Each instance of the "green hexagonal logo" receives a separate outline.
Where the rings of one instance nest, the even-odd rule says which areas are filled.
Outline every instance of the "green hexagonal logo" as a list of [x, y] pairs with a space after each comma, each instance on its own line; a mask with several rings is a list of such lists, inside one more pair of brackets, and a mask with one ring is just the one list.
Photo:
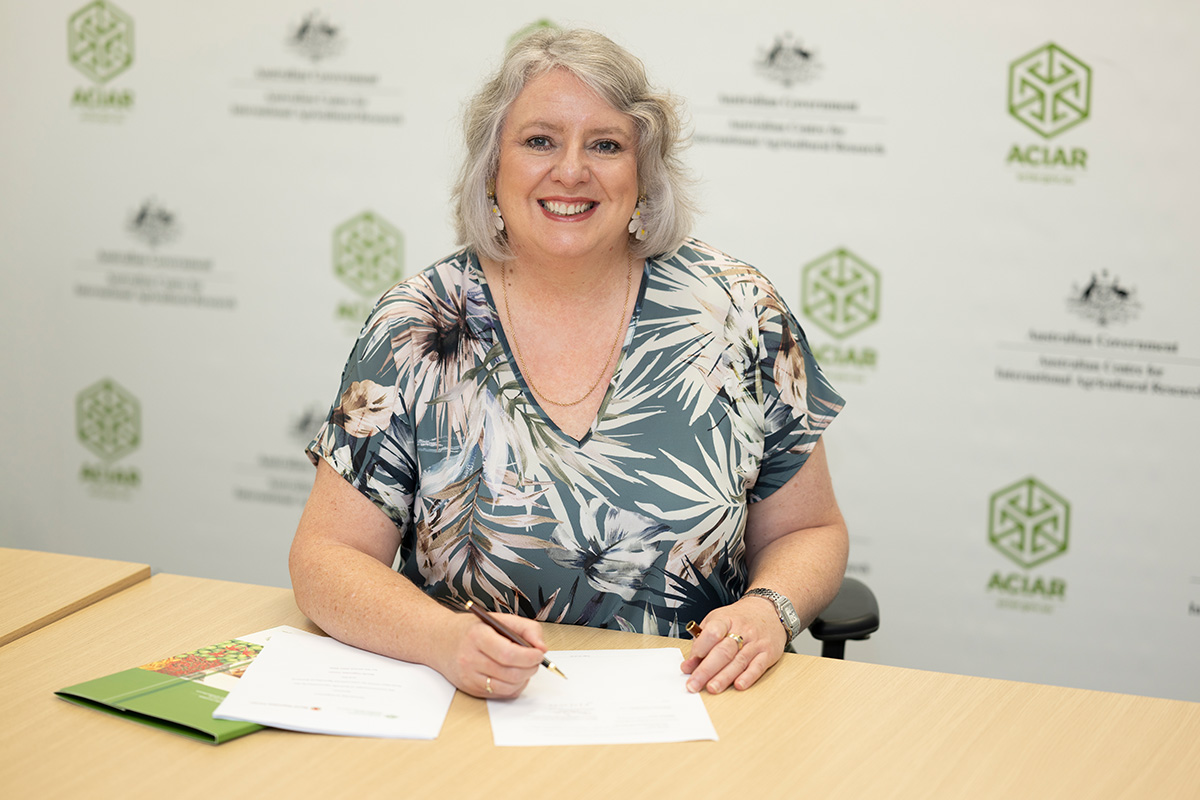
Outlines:
[[371, 211], [366, 211], [334, 229], [333, 252], [334, 272], [343, 282], [364, 296], [377, 295], [403, 278], [403, 234], [385, 220]]
[[1068, 547], [1070, 523], [1070, 504], [1058, 494], [1032, 476], [995, 492], [990, 498], [988, 535], [992, 545], [1022, 567], [1031, 568], [1066, 552]]
[[94, 0], [72, 15], [68, 21], [68, 56], [71, 64], [89, 78], [97, 83], [103, 84], [130, 67], [134, 58], [134, 28], [132, 19], [124, 12], [111, 3], [101, 0]]
[[805, 265], [802, 272], [801, 307], [804, 315], [834, 337], [844, 338], [874, 323], [878, 319], [880, 308], [880, 277], [878, 271], [848, 250], [839, 248]]
[[105, 461], [114, 461], [135, 450], [140, 442], [140, 405], [135, 397], [111, 379], [105, 379], [78, 393], [76, 401], [76, 416], [77, 434], [81, 443], [90, 451]]
[[1053, 43], [1048, 44], [1012, 62], [1009, 69], [1008, 108], [1011, 115], [1046, 139], [1051, 138], [1086, 120], [1090, 113], [1091, 91], [1091, 70], [1089, 66]]

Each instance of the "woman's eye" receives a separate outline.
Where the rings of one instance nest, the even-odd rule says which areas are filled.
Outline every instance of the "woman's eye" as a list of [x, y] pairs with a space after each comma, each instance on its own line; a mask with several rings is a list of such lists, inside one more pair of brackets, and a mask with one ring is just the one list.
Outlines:
[[526, 143], [529, 146], [535, 149], [547, 149], [550, 145], [550, 141], [547, 137], [541, 136], [535, 136], [529, 138]]
[[596, 146], [599, 151], [603, 153], [615, 153], [621, 150], [620, 144], [614, 141], [609, 140], [605, 140], [598, 143]]

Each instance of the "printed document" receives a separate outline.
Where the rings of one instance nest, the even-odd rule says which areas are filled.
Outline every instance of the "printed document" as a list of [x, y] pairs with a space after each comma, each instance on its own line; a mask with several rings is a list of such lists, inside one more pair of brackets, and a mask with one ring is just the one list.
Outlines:
[[273, 635], [236, 685], [213, 713], [213, 718], [248, 721], [267, 726], [305, 732], [368, 737], [434, 739], [439, 734], [455, 691], [453, 685], [431, 668], [364, 651], [329, 638], [297, 631]]
[[645, 743], [719, 739], [700, 695], [687, 692], [685, 675], [680, 672], [681, 650], [673, 648], [631, 650], [552, 651], [546, 655], [568, 676], [566, 680], [542, 668], [520, 695], [512, 700], [488, 700], [488, 709], [495, 745], [529, 746]]

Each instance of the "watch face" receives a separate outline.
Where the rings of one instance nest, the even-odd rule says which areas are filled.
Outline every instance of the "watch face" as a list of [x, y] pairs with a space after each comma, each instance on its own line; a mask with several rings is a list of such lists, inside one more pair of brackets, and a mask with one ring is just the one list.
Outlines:
[[758, 595], [770, 600], [774, 605], [782, 623], [787, 629], [789, 636], [789, 640], [798, 635], [801, 629], [801, 622], [792, 604], [785, 596], [768, 589], [757, 588], [749, 591], [746, 595]]
[[791, 603], [785, 598], [776, 605], [779, 609], [790, 632], [792, 637], [799, 633], [800, 624], [800, 620]]

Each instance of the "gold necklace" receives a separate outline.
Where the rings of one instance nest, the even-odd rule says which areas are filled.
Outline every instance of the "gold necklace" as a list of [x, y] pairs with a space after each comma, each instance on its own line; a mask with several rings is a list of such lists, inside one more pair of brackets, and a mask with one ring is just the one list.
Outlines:
[[[633, 269], [633, 257], [631, 253], [629, 263], [626, 273], [626, 294], [611, 348], [607, 359], [596, 380], [583, 395], [573, 401], [561, 402], [549, 397], [534, 384], [531, 373], [524, 362], [517, 340], [514, 325], [511, 331], [511, 340], [521, 371], [532, 391], [543, 400], [555, 406], [568, 407], [577, 405], [592, 395], [603, 379], [619, 348], [619, 344], [631, 293], [631, 280]], [[506, 285], [507, 281], [506, 262], [501, 261], [502, 279], [501, 290], [505, 313], [511, 326], [513, 318], [509, 308]]]

